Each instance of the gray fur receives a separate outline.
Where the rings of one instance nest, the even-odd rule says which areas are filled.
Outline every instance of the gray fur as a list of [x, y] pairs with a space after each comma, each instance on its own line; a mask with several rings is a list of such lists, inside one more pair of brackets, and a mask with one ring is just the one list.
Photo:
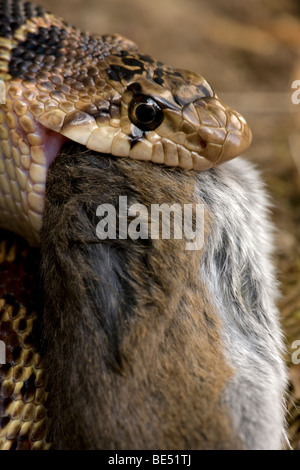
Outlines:
[[211, 232], [205, 243], [201, 275], [205, 281], [213, 302], [223, 325], [222, 335], [226, 348], [226, 355], [235, 372], [234, 377], [229, 381], [224, 399], [232, 417], [235, 428], [247, 449], [280, 449], [286, 440], [284, 418], [284, 397], [287, 379], [283, 358], [283, 342], [279, 324], [279, 317], [275, 302], [278, 296], [278, 289], [272, 261], [273, 241], [273, 228], [269, 218], [269, 203], [258, 171], [250, 164], [241, 159], [236, 159], [211, 172], [199, 173], [197, 188], [200, 198], [205, 201], [211, 218]]

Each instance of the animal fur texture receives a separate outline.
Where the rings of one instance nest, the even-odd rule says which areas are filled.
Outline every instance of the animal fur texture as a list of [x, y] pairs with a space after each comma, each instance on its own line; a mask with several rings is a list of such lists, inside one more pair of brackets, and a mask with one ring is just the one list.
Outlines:
[[[41, 331], [49, 383], [49, 408], [52, 419], [50, 438], [55, 449], [280, 449], [285, 439], [284, 404], [286, 373], [282, 357], [283, 345], [276, 306], [277, 288], [271, 257], [273, 243], [266, 196], [258, 172], [249, 164], [239, 158], [209, 171], [192, 172], [95, 154], [77, 145], [69, 145], [51, 166], [48, 176], [45, 213], [42, 234], [41, 298], [45, 299]], [[154, 203], [203, 204], [205, 209], [205, 234], [203, 249], [192, 251], [185, 250], [185, 240], [117, 239], [98, 240], [96, 233], [98, 204], [110, 203], [118, 208], [119, 195], [127, 196], [129, 204], [140, 203], [148, 207]]]

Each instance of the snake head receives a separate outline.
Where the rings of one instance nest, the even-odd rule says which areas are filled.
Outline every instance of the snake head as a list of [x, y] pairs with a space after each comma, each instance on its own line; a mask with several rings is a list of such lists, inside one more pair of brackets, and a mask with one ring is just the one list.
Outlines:
[[13, 14], [7, 19], [4, 11], [6, 37], [0, 37], [0, 78], [6, 81], [6, 102], [0, 106], [1, 136], [0, 175], [0, 225], [25, 237], [33, 244], [38, 243], [44, 210], [46, 180], [49, 167], [66, 140], [74, 141], [96, 152], [134, 159], [186, 169], [205, 170], [231, 159], [244, 152], [251, 143], [251, 132], [244, 119], [236, 112], [221, 102], [209, 84], [198, 74], [173, 68], [140, 53], [133, 42], [118, 35], [95, 36], [84, 33], [42, 9], [33, 6], [24, 8], [24, 15]]
[[59, 131], [65, 136], [80, 143], [97, 152], [108, 153], [118, 157], [128, 157], [139, 160], [146, 160], [165, 165], [197, 170], [205, 170], [236, 157], [242, 153], [250, 146], [252, 137], [250, 128], [243, 117], [220, 100], [206, 80], [200, 75], [187, 71], [168, 67], [158, 63], [153, 68], [153, 60], [134, 52], [124, 58], [114, 56], [108, 59], [110, 66], [106, 69], [107, 91], [108, 95], [96, 105], [103, 111], [93, 116], [79, 112], [66, 117], [63, 127]]

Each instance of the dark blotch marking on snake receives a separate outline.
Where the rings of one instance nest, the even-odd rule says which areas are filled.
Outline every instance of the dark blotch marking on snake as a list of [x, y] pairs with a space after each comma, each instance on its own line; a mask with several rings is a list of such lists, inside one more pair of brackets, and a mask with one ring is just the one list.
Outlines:
[[56, 64], [48, 62], [48, 56], [52, 56], [58, 59], [63, 58], [63, 50], [65, 46], [63, 42], [66, 38], [68, 34], [66, 30], [53, 26], [49, 28], [40, 27], [37, 33], [28, 33], [26, 40], [18, 44], [12, 51], [12, 56], [9, 65], [9, 73], [14, 78], [31, 79], [36, 78], [36, 73], [33, 72], [37, 62], [40, 70], [44, 69], [55, 68]]
[[149, 79], [150, 77], [149, 72], [147, 71], [142, 63], [139, 63], [142, 65], [138, 67], [130, 69], [128, 67], [119, 65], [111, 65], [109, 69], [107, 69], [107, 72], [112, 80], [119, 81], [123, 80], [124, 78], [127, 82], [133, 79], [136, 75], [139, 75], [144, 76]]
[[31, 18], [36, 17], [43, 17], [47, 11], [43, 7], [37, 6], [28, 2], [23, 4], [16, 0], [13, 2], [7, 0], [3, 0], [0, 4], [0, 37], [8, 38], [12, 38], [14, 32], [24, 24]]

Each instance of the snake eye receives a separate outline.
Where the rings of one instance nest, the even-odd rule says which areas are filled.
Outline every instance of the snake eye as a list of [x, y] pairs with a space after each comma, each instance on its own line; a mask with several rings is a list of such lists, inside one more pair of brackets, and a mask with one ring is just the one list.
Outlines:
[[129, 105], [129, 118], [136, 126], [142, 130], [148, 131], [153, 130], [158, 127], [161, 123], [163, 119], [163, 111], [157, 103], [153, 98], [142, 95], [133, 97]]

